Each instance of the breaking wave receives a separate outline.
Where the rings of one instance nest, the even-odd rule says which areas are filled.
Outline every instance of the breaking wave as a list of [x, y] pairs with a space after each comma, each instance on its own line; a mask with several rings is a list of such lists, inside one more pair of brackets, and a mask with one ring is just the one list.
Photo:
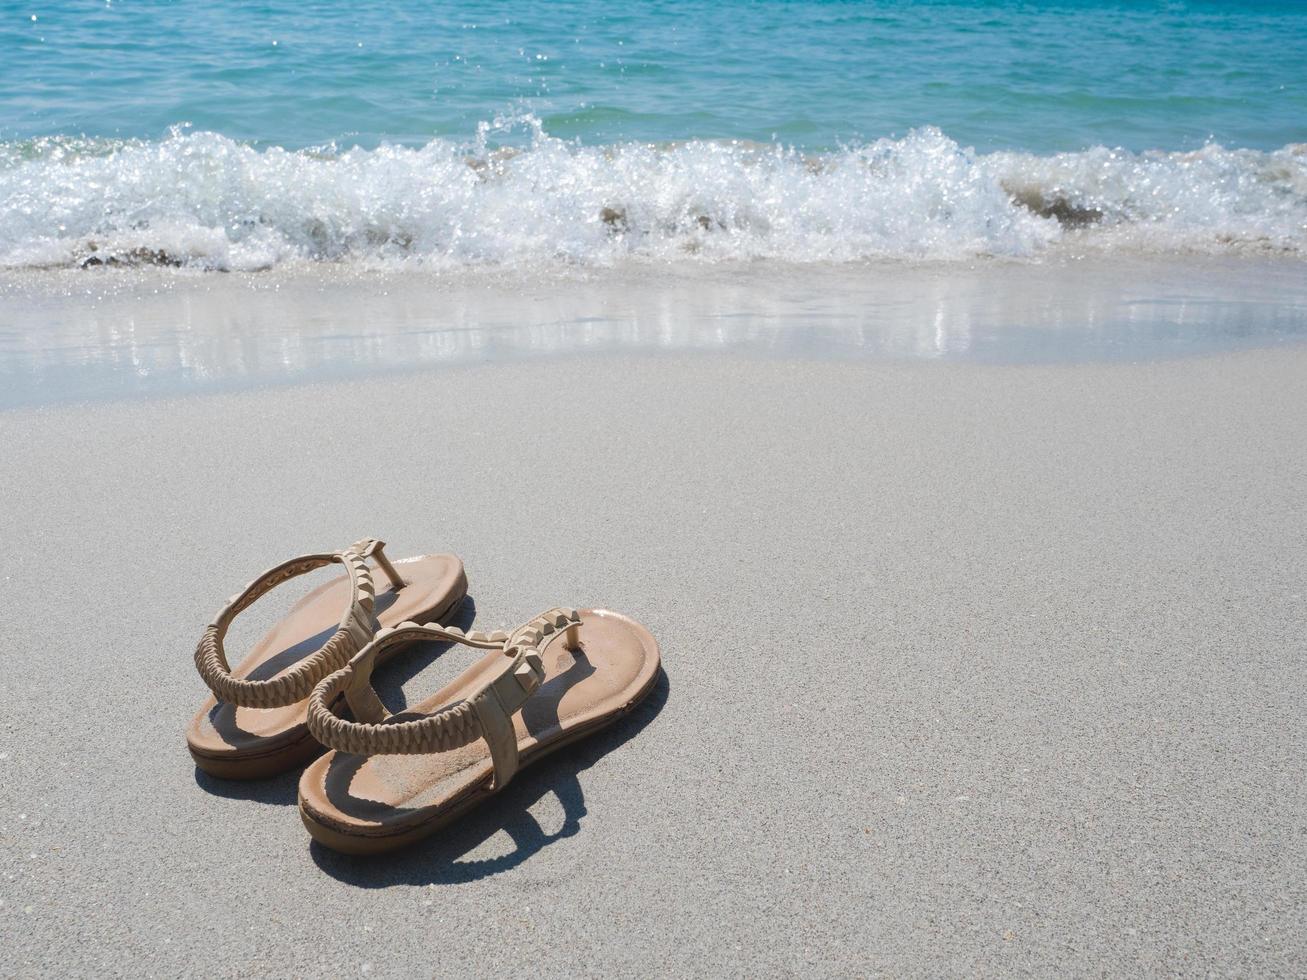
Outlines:
[[[1194, 152], [1134, 152], [1103, 148], [1046, 156], [1017, 152], [975, 153], [933, 128], [816, 155], [781, 146], [722, 141], [586, 146], [553, 138], [531, 117], [487, 123], [472, 144], [436, 139], [424, 146], [303, 150], [254, 147], [214, 133], [174, 130], [166, 139], [113, 141], [56, 137], [0, 144], [0, 267], [18, 268], [138, 264], [180, 265], [219, 270], [257, 270], [295, 262], [414, 263], [425, 267], [510, 266], [606, 266], [634, 260], [841, 262], [869, 259], [960, 260], [981, 256], [1034, 257], [1054, 249], [1307, 254], [1307, 143], [1267, 152], [1210, 145]], [[489, 140], [525, 127], [528, 135], [519, 148], [490, 149]]]

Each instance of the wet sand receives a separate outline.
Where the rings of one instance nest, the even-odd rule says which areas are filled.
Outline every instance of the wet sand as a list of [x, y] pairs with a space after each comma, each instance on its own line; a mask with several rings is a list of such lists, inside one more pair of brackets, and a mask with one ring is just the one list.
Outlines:
[[961, 361], [998, 364], [1152, 360], [1307, 342], [1307, 279], [1300, 259], [1279, 257], [1125, 257], [1084, 254], [1033, 262], [978, 259], [972, 263], [742, 264], [627, 265], [616, 269], [520, 273], [511, 269], [370, 271], [342, 264], [255, 274], [222, 274], [154, 268], [0, 272], [0, 408], [166, 394], [185, 394], [412, 372], [436, 367], [607, 354], [727, 353], [747, 358]]
[[[8, 544], [0, 723], [0, 946], [5, 974], [587, 975], [1300, 973], [1307, 937], [1307, 673], [1307, 348], [1285, 348], [1135, 363], [1013, 364], [612, 349], [256, 390], [18, 409], [0, 413], [0, 539]], [[196, 776], [181, 734], [204, 692], [190, 658], [204, 622], [252, 574], [290, 555], [341, 546], [367, 533], [385, 537], [395, 555], [450, 549], [465, 557], [478, 627], [514, 623], [554, 603], [610, 605], [645, 622], [662, 642], [666, 675], [645, 707], [618, 728], [521, 774], [501, 797], [436, 840], [388, 859], [357, 861], [312, 848], [294, 810], [295, 777], [231, 785]], [[420, 654], [389, 668], [388, 698], [416, 702], [446, 676]]]

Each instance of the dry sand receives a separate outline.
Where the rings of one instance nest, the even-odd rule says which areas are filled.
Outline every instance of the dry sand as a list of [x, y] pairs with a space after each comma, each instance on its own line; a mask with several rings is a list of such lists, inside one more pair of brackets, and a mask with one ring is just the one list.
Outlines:
[[[1307, 349], [1288, 348], [1143, 365], [999, 366], [616, 354], [456, 367], [398, 378], [0, 413], [0, 539], [7, 548], [0, 622], [0, 973], [165, 975], [960, 974], [1302, 974], [1307, 957]], [[447, 548], [465, 556], [478, 625], [511, 624], [553, 603], [606, 604], [643, 620], [662, 641], [666, 675], [645, 709], [613, 731], [520, 775], [503, 796], [434, 841], [387, 859], [351, 860], [312, 848], [294, 810], [295, 777], [239, 785], [196, 777], [181, 732], [204, 692], [190, 659], [203, 622], [249, 577], [285, 556], [343, 545], [366, 533], [384, 536], [396, 555]], [[420, 654], [392, 669], [390, 697], [416, 699], [438, 682]]]

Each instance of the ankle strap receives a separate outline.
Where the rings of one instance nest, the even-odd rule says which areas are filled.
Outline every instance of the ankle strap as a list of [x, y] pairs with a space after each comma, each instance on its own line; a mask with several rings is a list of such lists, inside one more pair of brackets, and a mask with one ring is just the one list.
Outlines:
[[[518, 766], [517, 737], [511, 718], [539, 687], [545, 676], [540, 650], [562, 633], [569, 633], [574, 644], [580, 619], [575, 610], [552, 609], [513, 631], [485, 634], [474, 631], [465, 634], [457, 628], [406, 622], [392, 629], [381, 630], [350, 662], [317, 685], [308, 699], [308, 729], [318, 741], [341, 752], [366, 755], [423, 754], [454, 750], [484, 736], [489, 745], [494, 766], [494, 788], [509, 781]], [[504, 667], [466, 698], [415, 719], [396, 720], [380, 701], [370, 681], [378, 652], [391, 646], [423, 641], [445, 641], [501, 652]], [[349, 721], [336, 715], [331, 708], [342, 693], [357, 721]]]
[[[372, 638], [375, 588], [366, 559], [372, 556], [398, 590], [404, 583], [392, 564], [384, 557], [382, 541], [368, 537], [339, 552], [301, 556], [272, 567], [247, 585], [244, 590], [232, 598], [208, 625], [195, 653], [195, 666], [218, 700], [245, 707], [266, 708], [285, 706], [305, 699], [317, 683], [346, 662]], [[252, 680], [232, 676], [223, 643], [228, 627], [235, 617], [272, 589], [291, 579], [332, 563], [343, 564], [350, 580], [351, 597], [334, 634], [319, 650], [276, 678]]]

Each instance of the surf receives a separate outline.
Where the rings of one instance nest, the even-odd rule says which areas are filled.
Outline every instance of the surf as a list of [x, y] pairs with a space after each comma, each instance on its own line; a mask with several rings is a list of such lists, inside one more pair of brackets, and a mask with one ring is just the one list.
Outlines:
[[[1029, 260], [1057, 251], [1301, 255], [1307, 251], [1307, 143], [1266, 151], [1209, 145], [1189, 152], [1131, 151], [1103, 146], [1072, 153], [976, 152], [934, 127], [818, 153], [779, 143], [715, 140], [588, 144], [551, 136], [537, 118], [528, 114], [485, 122], [471, 141], [433, 139], [424, 145], [291, 149], [176, 128], [159, 141], [51, 137], [0, 143], [0, 268], [166, 265], [216, 271], [257, 271], [290, 264], [346, 263], [390, 268], [551, 267], [604, 268], [635, 263], [704, 263], [764, 259], [800, 264], [885, 259], [955, 262], [990, 256]], [[527, 132], [517, 143], [501, 139], [512, 130]]]

